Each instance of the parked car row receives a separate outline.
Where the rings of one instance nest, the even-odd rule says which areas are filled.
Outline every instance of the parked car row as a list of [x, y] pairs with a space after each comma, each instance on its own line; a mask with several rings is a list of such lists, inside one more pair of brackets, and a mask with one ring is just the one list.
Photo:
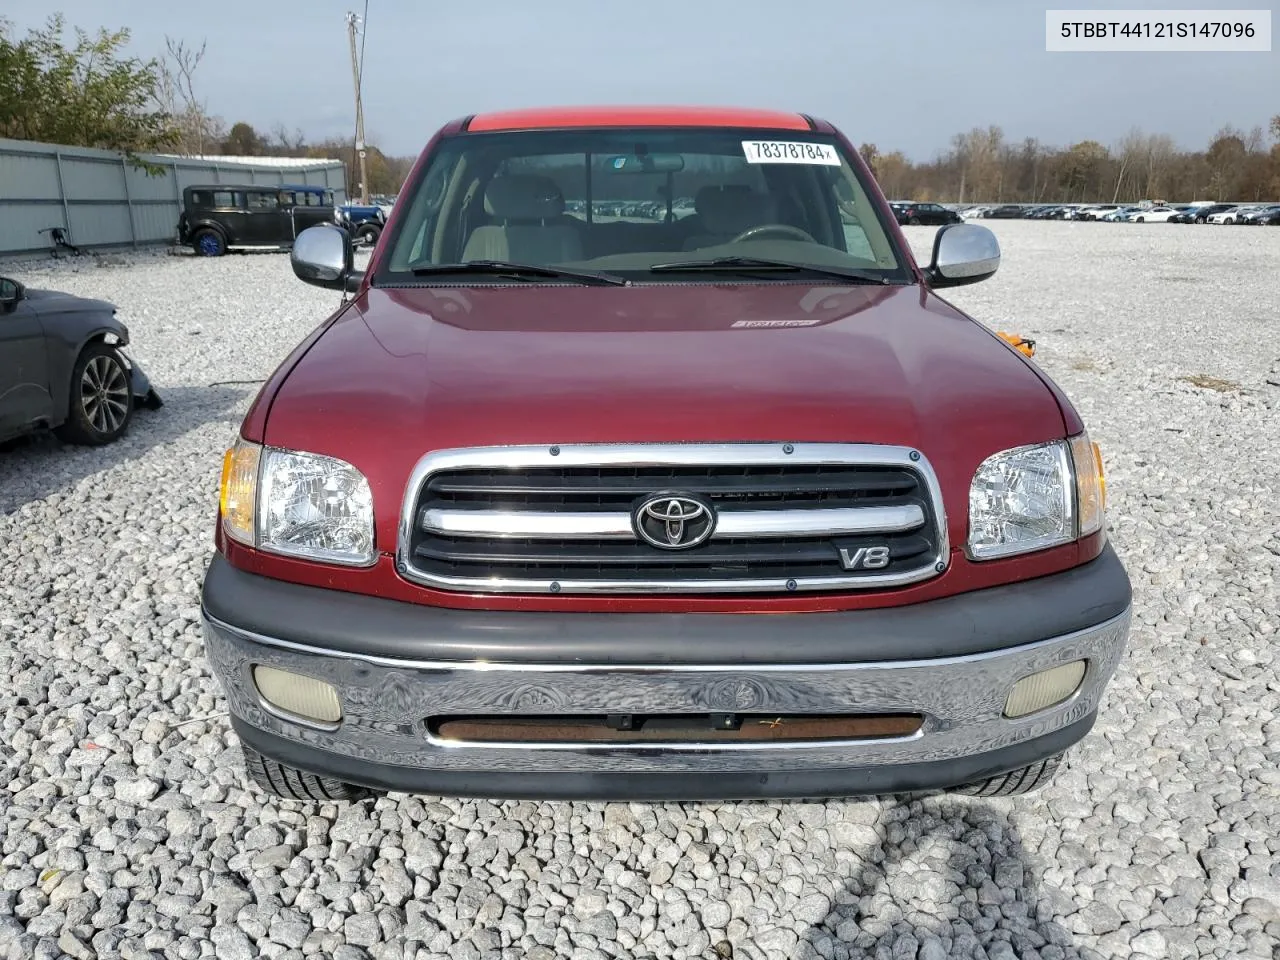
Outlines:
[[958, 212], [962, 219], [987, 218], [1045, 219], [1141, 223], [1155, 222], [1263, 225], [1280, 225], [1280, 203], [1245, 204], [1200, 202], [1189, 204], [1059, 204], [1043, 205], [1009, 204], [994, 206], [976, 205], [962, 208]]
[[943, 225], [962, 222], [961, 216], [955, 211], [936, 203], [893, 201], [890, 205], [900, 225]]

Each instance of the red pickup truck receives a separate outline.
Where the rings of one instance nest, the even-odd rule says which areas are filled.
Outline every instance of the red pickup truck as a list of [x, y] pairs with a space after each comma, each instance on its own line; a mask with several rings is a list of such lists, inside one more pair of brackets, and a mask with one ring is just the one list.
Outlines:
[[1102, 458], [1070, 403], [1038, 366], [935, 292], [992, 276], [1001, 258], [994, 234], [975, 223], [940, 228], [928, 266], [918, 266], [860, 154], [831, 124], [801, 114], [731, 109], [625, 107], [533, 110], [472, 116], [447, 124], [424, 149], [364, 270], [355, 270], [351, 238], [336, 224], [303, 231], [292, 250], [293, 270], [303, 281], [342, 291], [342, 305], [287, 357], [261, 390], [224, 462], [215, 554], [202, 585], [207, 654], [223, 688], [251, 775], [266, 791], [301, 799], [348, 799], [388, 790], [485, 797], [664, 799], [843, 796], [942, 789], [1011, 795], [1046, 783], [1066, 749], [1087, 735], [1128, 638], [1130, 581], [1105, 536]]

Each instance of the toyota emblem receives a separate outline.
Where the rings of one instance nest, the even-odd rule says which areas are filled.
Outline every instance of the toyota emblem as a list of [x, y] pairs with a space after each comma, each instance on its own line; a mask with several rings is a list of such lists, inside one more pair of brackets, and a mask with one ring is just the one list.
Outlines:
[[710, 501], [692, 494], [662, 493], [650, 496], [639, 504], [633, 512], [633, 526], [638, 536], [653, 547], [669, 550], [687, 549], [705, 542], [714, 532], [716, 516]]

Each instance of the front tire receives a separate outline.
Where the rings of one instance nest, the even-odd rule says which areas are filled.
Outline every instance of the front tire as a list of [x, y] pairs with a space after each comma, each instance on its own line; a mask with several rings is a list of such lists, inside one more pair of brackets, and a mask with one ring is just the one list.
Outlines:
[[965, 795], [984, 797], [997, 797], [1021, 795], [1035, 790], [1049, 783], [1053, 778], [1065, 754], [1059, 754], [1016, 770], [980, 781], [954, 788], [952, 792]]
[[919, 217], [913, 216], [909, 218], [908, 223], [910, 225], [920, 225], [921, 221]]
[[106, 343], [95, 341], [84, 348], [73, 369], [67, 420], [54, 432], [65, 442], [81, 445], [99, 446], [114, 442], [125, 433], [133, 413], [133, 400], [128, 368], [120, 352]]
[[241, 746], [248, 775], [263, 791], [282, 798], [309, 802], [353, 802], [377, 796], [378, 792], [329, 777], [322, 777], [284, 764], [263, 756], [242, 742]]
[[202, 256], [220, 256], [226, 253], [227, 248], [226, 243], [222, 236], [215, 230], [206, 228], [199, 231], [193, 237], [192, 247], [196, 254]]
[[357, 242], [363, 246], [372, 246], [376, 244], [381, 232], [380, 228], [370, 225], [364, 225], [356, 233]]

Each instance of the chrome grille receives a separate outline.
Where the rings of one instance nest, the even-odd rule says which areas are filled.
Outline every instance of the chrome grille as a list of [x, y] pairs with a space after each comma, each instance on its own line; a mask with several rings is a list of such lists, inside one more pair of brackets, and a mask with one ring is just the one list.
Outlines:
[[[624, 446], [519, 447], [448, 450], [426, 455], [416, 466], [404, 499], [397, 556], [399, 571], [409, 579], [438, 588], [474, 592], [541, 593], [780, 593], [898, 586], [926, 579], [943, 570], [949, 548], [937, 479], [923, 456], [907, 448], [872, 445], [804, 444], [641, 444]], [[638, 537], [632, 518], [641, 503], [659, 493], [691, 495], [711, 504], [717, 521], [707, 542], [685, 549], [658, 549]], [[882, 568], [846, 570], [840, 559], [863, 548], [885, 548], [889, 561]]]

